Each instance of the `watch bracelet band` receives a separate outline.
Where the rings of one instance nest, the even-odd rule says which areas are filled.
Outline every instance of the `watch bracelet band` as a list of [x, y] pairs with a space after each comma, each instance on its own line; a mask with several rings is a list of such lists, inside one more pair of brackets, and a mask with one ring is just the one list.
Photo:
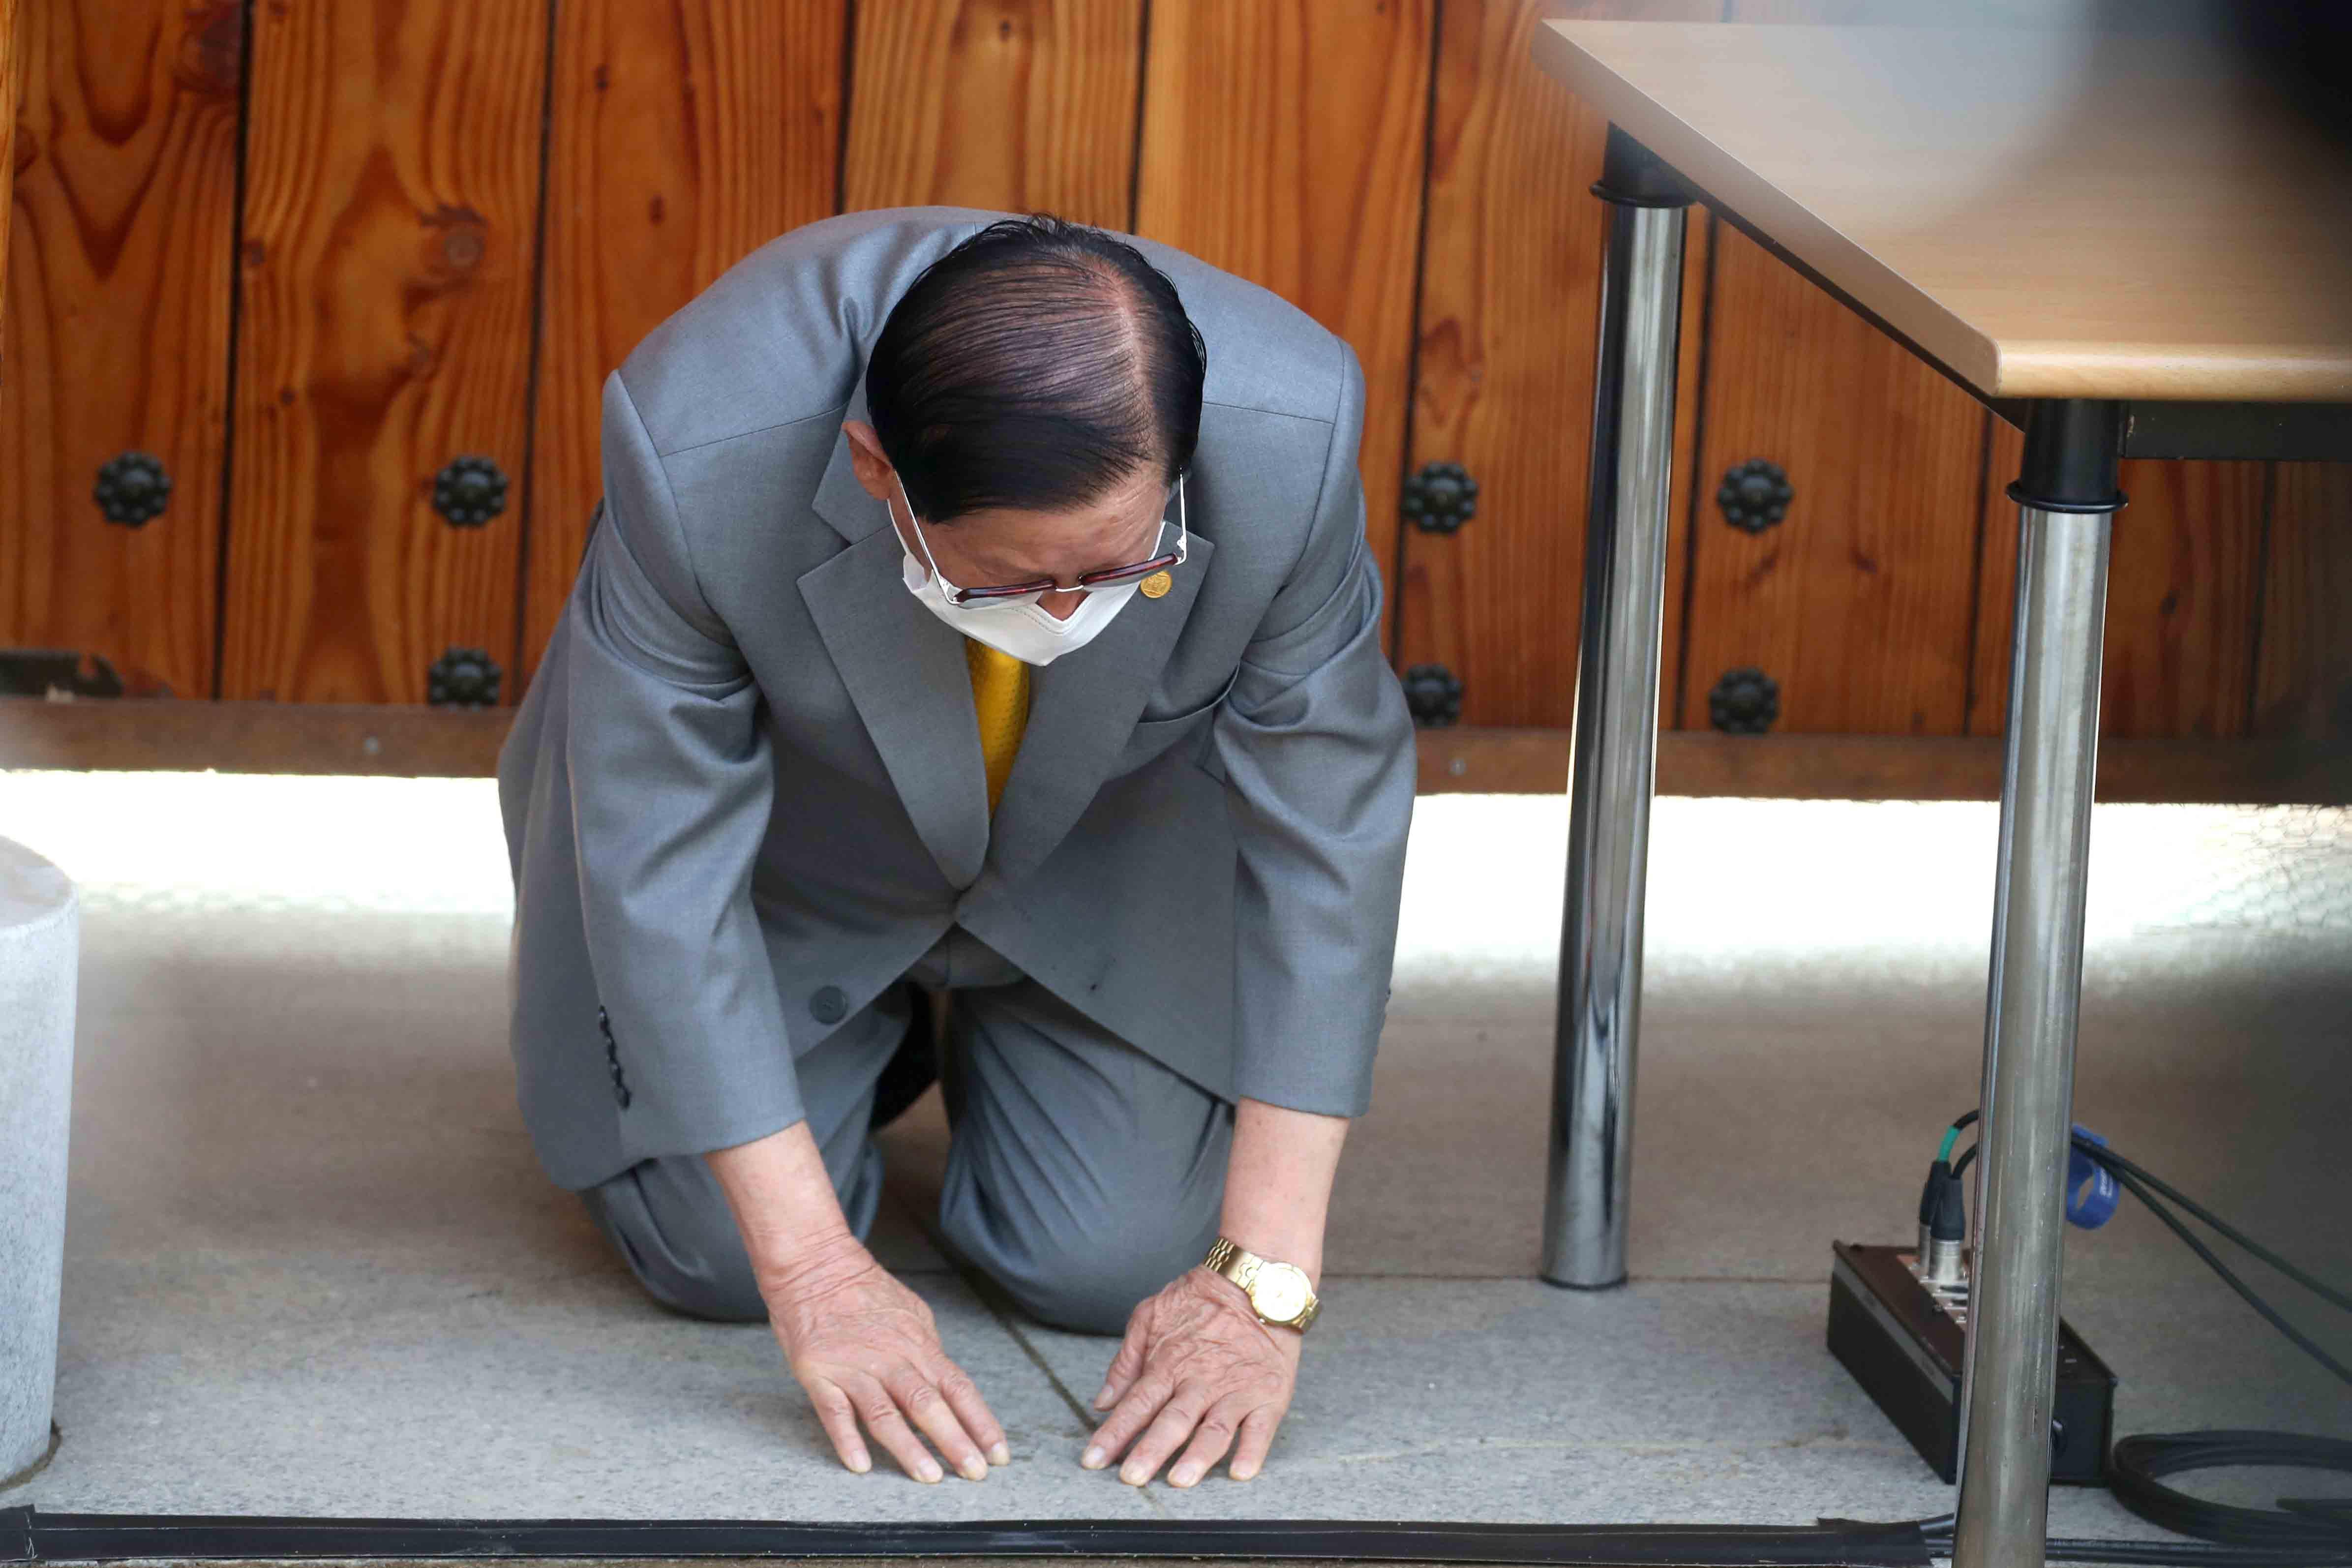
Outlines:
[[[1230, 1266], [1237, 1256], [1248, 1256], [1255, 1262], [1255, 1255], [1245, 1255], [1240, 1247], [1229, 1238], [1220, 1236], [1213, 1245], [1204, 1260], [1205, 1267], [1229, 1279], [1247, 1291], [1248, 1288], [1231, 1270]], [[1320, 1293], [1310, 1293], [1310, 1299], [1297, 1320], [1284, 1325], [1304, 1332], [1319, 1314], [1321, 1304]], [[1254, 1295], [1251, 1300], [1253, 1312], [1256, 1310]]]

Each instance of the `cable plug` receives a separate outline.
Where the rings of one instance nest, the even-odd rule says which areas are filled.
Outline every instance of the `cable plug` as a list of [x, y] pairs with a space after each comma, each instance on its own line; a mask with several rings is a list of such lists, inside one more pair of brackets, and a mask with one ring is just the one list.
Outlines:
[[1932, 1163], [1920, 1198], [1918, 1258], [1922, 1277], [1931, 1285], [1957, 1286], [1964, 1282], [1962, 1260], [1967, 1233], [1966, 1207], [1962, 1183], [1947, 1160], [1939, 1158]]

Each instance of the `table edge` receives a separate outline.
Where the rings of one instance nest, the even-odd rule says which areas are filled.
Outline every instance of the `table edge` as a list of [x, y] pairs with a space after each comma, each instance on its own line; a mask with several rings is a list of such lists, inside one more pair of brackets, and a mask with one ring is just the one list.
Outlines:
[[2288, 346], [2218, 355], [2191, 345], [2171, 353], [2141, 346], [2101, 359], [2101, 344], [2069, 341], [2003, 346], [1730, 155], [1583, 48], [1572, 35], [1573, 28], [1675, 25], [1546, 18], [1533, 28], [1529, 51], [1539, 68], [1664, 161], [1704, 204], [1749, 224], [1983, 398], [2058, 397], [2293, 403], [2352, 401], [2352, 377], [2339, 357]]

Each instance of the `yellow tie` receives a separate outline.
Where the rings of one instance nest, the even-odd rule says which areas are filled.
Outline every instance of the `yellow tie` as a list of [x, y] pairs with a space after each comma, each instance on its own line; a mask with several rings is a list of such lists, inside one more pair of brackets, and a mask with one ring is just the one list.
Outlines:
[[1030, 666], [979, 640], [967, 638], [967, 658], [985, 766], [988, 799], [992, 817], [1006, 783], [1024, 731], [1030, 706]]

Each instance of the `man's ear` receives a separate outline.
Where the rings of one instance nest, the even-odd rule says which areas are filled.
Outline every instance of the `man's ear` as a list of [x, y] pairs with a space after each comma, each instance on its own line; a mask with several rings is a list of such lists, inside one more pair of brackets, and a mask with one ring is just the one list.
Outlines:
[[856, 420], [844, 420], [843, 429], [849, 441], [855, 475], [863, 489], [875, 500], [887, 504], [896, 490], [891, 467], [883, 452], [877, 434], [869, 424]]

